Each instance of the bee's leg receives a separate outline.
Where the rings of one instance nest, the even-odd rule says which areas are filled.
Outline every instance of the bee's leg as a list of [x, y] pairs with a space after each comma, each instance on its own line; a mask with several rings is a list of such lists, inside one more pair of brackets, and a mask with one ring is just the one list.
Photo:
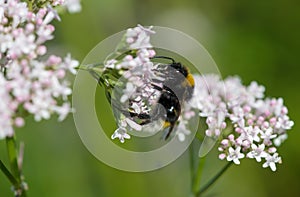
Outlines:
[[155, 56], [150, 59], [166, 59], [171, 60], [174, 65], [175, 61], [173, 58], [164, 56]]
[[152, 83], [150, 84], [154, 87], [153, 88], [159, 91], [162, 91], [163, 89], [163, 87], [161, 87], [158, 85], [154, 83]]
[[151, 123], [151, 120], [149, 119], [147, 120], [142, 120], [144, 121], [139, 124], [142, 125], [142, 126], [147, 124]]
[[171, 124], [168, 131], [167, 131], [163, 137], [164, 140], [167, 140], [170, 136], [170, 135], [172, 132], [174, 128], [174, 124], [171, 123]]

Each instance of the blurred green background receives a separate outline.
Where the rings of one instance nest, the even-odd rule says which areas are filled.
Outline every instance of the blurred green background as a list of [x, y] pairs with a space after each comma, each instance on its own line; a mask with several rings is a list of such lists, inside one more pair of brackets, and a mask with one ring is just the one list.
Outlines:
[[[99, 42], [112, 34], [133, 26], [137, 24], [165, 26], [180, 30], [192, 36], [204, 45], [216, 62], [223, 76], [240, 75], [246, 85], [253, 79], [266, 86], [268, 96], [283, 97], [289, 109], [289, 114], [296, 124], [289, 133], [289, 139], [281, 146], [279, 151], [283, 158], [283, 162], [275, 173], [268, 169], [264, 169], [257, 162], [244, 159], [240, 166], [232, 166], [204, 196], [254, 196], [259, 197], [278, 196], [300, 196], [299, 180], [300, 176], [299, 120], [300, 116], [299, 108], [300, 94], [299, 88], [300, 82], [299, 74], [300, 50], [300, 0], [268, 0], [264, 1], [230, 0], [191, 1], [169, 0], [160, 1], [156, 0], [85, 0], [82, 2], [83, 10], [80, 14], [62, 16], [62, 22], [56, 24], [57, 29], [55, 41], [49, 43], [49, 47], [58, 55], [71, 52], [74, 57], [81, 61], [90, 50]], [[130, 173], [117, 170], [109, 167], [94, 158], [83, 145], [76, 131], [71, 114], [65, 122], [58, 123], [55, 116], [49, 121], [45, 121], [38, 123], [33, 122], [31, 117], [27, 119], [26, 127], [17, 131], [18, 139], [25, 142], [25, 150], [24, 173], [30, 188], [28, 196], [59, 197], [71, 196], [75, 197], [90, 196], [113, 197], [125, 196], [138, 197], [157, 196], [188, 197], [190, 189], [189, 164], [189, 153], [187, 152], [173, 163], [159, 170], [145, 173]], [[0, 172], [0, 197], [12, 196], [9, 183]], [[5, 141], [0, 141], [0, 159], [6, 161]], [[211, 155], [211, 166], [218, 165], [217, 155]], [[213, 173], [215, 168], [211, 167], [205, 172], [207, 177]]]

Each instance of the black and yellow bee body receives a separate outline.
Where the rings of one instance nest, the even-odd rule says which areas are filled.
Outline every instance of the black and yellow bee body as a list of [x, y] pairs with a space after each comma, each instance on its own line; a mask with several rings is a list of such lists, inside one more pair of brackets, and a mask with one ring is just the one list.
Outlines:
[[[163, 81], [156, 81], [152, 85], [154, 89], [160, 91], [160, 95], [157, 101], [157, 107], [154, 108], [152, 112], [148, 114], [142, 113], [138, 114], [129, 110], [130, 111], [119, 110], [125, 115], [135, 120], [138, 124], [143, 125], [162, 119], [164, 123], [163, 127], [168, 130], [163, 138], [168, 139], [173, 130], [176, 125], [181, 114], [183, 104], [191, 99], [193, 94], [194, 88], [194, 79], [188, 68], [183, 65], [179, 62], [175, 62], [173, 58], [162, 56], [155, 56], [153, 59], [161, 58], [170, 60], [173, 62], [169, 64], [162, 64], [158, 71], [164, 79]], [[162, 86], [154, 85], [158, 82], [162, 82], [164, 84]]]
[[162, 56], [158, 56], [154, 58], [163, 58], [172, 60], [172, 63], [167, 65], [165, 72], [165, 78], [161, 92], [160, 98], [158, 99], [158, 103], [162, 105], [166, 111], [164, 115], [164, 127], [169, 129], [164, 138], [164, 139], [168, 139], [174, 128], [176, 124], [181, 113], [183, 103], [191, 99], [193, 94], [194, 88], [194, 79], [192, 75], [189, 71], [188, 68], [183, 65], [179, 62], [175, 62], [172, 58]]

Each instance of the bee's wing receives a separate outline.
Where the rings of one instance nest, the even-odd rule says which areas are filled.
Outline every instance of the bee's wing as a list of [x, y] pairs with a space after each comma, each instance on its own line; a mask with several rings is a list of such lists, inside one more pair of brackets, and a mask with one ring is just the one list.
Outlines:
[[207, 155], [209, 151], [213, 148], [216, 143], [217, 139], [215, 138], [206, 136], [202, 142], [198, 155], [199, 157], [203, 157]]

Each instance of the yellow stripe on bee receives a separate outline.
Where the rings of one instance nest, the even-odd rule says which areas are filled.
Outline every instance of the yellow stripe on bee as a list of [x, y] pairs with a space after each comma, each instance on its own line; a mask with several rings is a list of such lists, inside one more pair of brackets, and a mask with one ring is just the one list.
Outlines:
[[163, 127], [166, 128], [170, 126], [172, 124], [170, 122], [166, 121], [165, 120]]
[[182, 85], [185, 87], [186, 86], [194, 87], [195, 84], [193, 75], [189, 73], [186, 77], [186, 79], [183, 83], [182, 81]]
[[193, 75], [189, 73], [186, 78], [190, 85], [193, 86], [195, 85], [194, 79]]

